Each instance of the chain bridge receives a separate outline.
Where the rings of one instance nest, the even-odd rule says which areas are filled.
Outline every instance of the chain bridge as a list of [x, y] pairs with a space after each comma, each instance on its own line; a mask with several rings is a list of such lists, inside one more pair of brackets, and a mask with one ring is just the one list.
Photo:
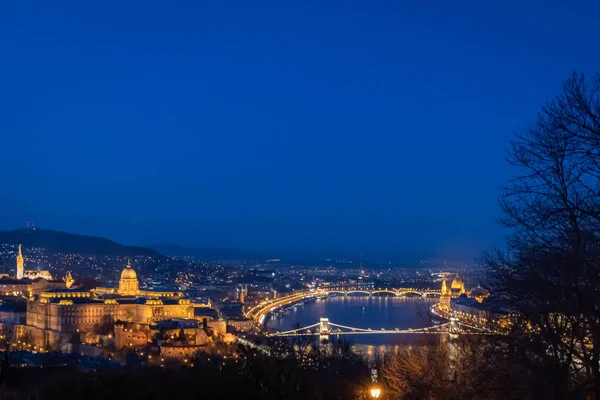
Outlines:
[[461, 323], [455, 320], [437, 325], [423, 328], [393, 329], [377, 329], [350, 327], [330, 322], [328, 318], [321, 318], [319, 322], [312, 325], [286, 331], [273, 333], [272, 335], [282, 337], [305, 336], [317, 336], [326, 337], [329, 335], [346, 335], [369, 334], [435, 334], [474, 335], [491, 335], [495, 333], [483, 329]]
[[343, 289], [327, 288], [322, 290], [329, 294], [340, 294], [345, 296], [350, 295], [356, 294], [375, 295], [385, 294], [395, 296], [404, 296], [411, 295], [425, 297], [429, 297], [438, 296], [441, 294], [440, 290], [424, 289], [398, 288], [400, 289]]

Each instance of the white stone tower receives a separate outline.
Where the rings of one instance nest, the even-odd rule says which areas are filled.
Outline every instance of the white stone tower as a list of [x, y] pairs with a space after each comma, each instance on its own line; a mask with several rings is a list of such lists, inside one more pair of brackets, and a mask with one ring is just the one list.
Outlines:
[[22, 253], [22, 245], [19, 245], [18, 250], [18, 254], [16, 260], [16, 278], [18, 279], [22, 279], [24, 275], [24, 259]]

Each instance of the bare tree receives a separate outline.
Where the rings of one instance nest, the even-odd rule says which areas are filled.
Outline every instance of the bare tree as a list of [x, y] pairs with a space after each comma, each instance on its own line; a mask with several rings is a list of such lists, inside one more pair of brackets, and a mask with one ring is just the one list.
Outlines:
[[493, 269], [497, 294], [503, 296], [509, 309], [514, 313], [511, 341], [506, 347], [512, 349], [514, 358], [548, 384], [554, 398], [564, 398], [573, 393], [593, 393], [596, 400], [600, 398], [600, 242], [600, 73], [588, 82], [583, 75], [575, 74], [564, 83], [563, 92], [553, 101], [543, 107], [536, 123], [522, 131], [510, 145], [507, 158], [516, 171], [514, 177], [506, 183], [499, 198], [503, 214], [500, 223], [511, 231], [506, 251], [486, 255], [483, 262]]
[[435, 343], [427, 342], [398, 348], [395, 352], [385, 356], [381, 364], [381, 377], [389, 397], [396, 399], [498, 399], [509, 398], [516, 383], [511, 381], [506, 369], [499, 365], [495, 343], [480, 336], [449, 340], [443, 337]]

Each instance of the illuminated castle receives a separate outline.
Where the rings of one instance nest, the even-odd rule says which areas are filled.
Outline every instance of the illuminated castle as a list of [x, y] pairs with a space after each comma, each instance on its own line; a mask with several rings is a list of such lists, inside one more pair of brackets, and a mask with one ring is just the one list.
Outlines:
[[18, 250], [18, 254], [16, 260], [16, 279], [20, 279], [27, 278], [33, 280], [39, 278], [43, 278], [47, 280], [51, 280], [53, 279], [49, 271], [45, 270], [24, 270], [24, 258], [22, 254], [22, 245], [19, 245]]
[[[26, 325], [16, 325], [17, 337], [30, 337], [37, 346], [56, 348], [69, 339], [74, 332], [92, 332], [94, 327], [107, 321], [118, 321], [141, 324], [152, 324], [165, 320], [180, 318], [194, 318], [194, 304], [180, 292], [140, 290], [137, 275], [130, 262], [121, 273], [118, 288], [97, 287], [91, 290], [72, 288], [46, 290], [27, 303]], [[66, 277], [65, 284], [73, 279]]]

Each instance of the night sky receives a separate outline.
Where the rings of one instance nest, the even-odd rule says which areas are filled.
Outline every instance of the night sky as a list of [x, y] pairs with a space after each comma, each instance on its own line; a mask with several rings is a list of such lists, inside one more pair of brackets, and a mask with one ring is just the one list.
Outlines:
[[534, 120], [542, 104], [560, 91], [562, 83], [574, 70], [590, 74], [600, 67], [599, 35], [600, 3], [596, 1], [272, 1], [3, 1], [0, 7], [0, 229], [16, 229], [33, 219], [39, 227], [104, 236], [126, 244], [150, 245], [159, 241], [191, 246], [225, 246], [270, 253], [365, 253], [365, 259], [470, 256], [498, 242], [503, 235], [492, 220], [498, 215], [497, 189], [510, 172], [504, 161], [504, 150], [512, 134]]

